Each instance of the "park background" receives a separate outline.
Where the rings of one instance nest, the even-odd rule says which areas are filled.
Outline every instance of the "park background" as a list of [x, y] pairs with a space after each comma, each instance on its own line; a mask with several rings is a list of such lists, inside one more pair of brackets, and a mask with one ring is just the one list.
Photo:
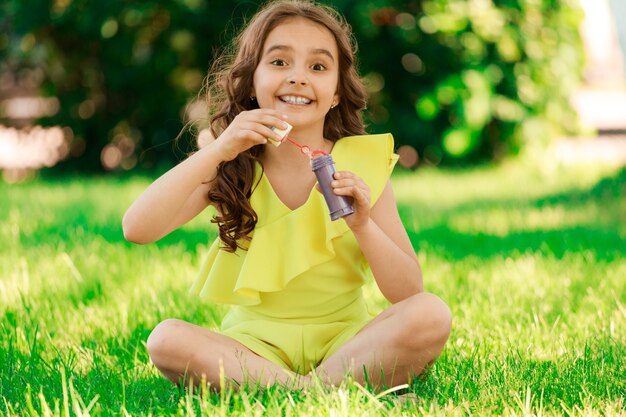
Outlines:
[[[401, 216], [426, 272], [426, 287], [448, 301], [456, 320], [447, 350], [426, 377], [409, 386], [419, 400], [398, 405], [393, 394], [378, 396], [351, 382], [334, 392], [296, 393], [286, 390], [248, 390], [203, 398], [168, 385], [150, 365], [144, 343], [151, 328], [163, 318], [177, 317], [215, 328], [225, 310], [188, 297], [187, 289], [204, 250], [216, 234], [207, 214], [150, 247], [133, 246], [123, 240], [119, 221], [125, 209], [149, 182], [207, 139], [206, 110], [199, 99], [204, 76], [213, 58], [258, 6], [259, 2], [184, 0], [157, 2], [62, 0], [8, 1], [0, 4], [0, 320], [0, 411], [9, 415], [213, 414], [382, 415], [386, 413], [466, 414], [625, 415], [626, 274], [625, 246], [626, 83], [623, 48], [626, 43], [626, 12], [623, 1], [473, 0], [332, 2], [352, 24], [359, 47], [359, 68], [371, 97], [365, 114], [370, 133], [393, 132], [402, 161], [393, 178]], [[381, 310], [387, 305], [371, 284], [366, 289], [371, 302]], [[192, 126], [176, 140], [186, 122]]]

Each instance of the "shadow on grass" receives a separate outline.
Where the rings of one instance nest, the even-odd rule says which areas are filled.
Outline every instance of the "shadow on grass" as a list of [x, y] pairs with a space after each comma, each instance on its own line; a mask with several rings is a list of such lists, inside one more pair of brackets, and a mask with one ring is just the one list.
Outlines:
[[[70, 249], [75, 246], [83, 246], [91, 240], [99, 239], [109, 244], [127, 247], [138, 246], [126, 240], [120, 224], [113, 223], [95, 224], [90, 224], [83, 219], [68, 219], [67, 223], [62, 224], [56, 223], [49, 225], [38, 225], [30, 234], [21, 234], [20, 239], [21, 245], [25, 247], [39, 247], [42, 243], [55, 244], [62, 242], [66, 248]], [[209, 227], [206, 231], [183, 229], [174, 231], [154, 244], [158, 247], [181, 246], [188, 252], [195, 252], [199, 245], [206, 245], [214, 240], [217, 235], [217, 231]]]
[[[407, 230], [416, 249], [430, 247], [448, 259], [461, 259], [469, 256], [490, 257], [540, 251], [560, 258], [567, 252], [591, 251], [600, 259], [611, 260], [626, 254], [623, 238], [615, 227], [604, 227], [600, 223], [556, 229], [515, 232], [502, 236], [483, 233], [469, 234], [456, 231], [446, 222], [450, 214], [478, 212], [484, 209], [503, 209], [528, 210], [559, 205], [565, 205], [573, 208], [591, 202], [601, 206], [606, 202], [623, 201], [626, 194], [626, 168], [614, 176], [602, 179], [589, 191], [574, 190], [523, 202], [518, 200], [477, 201], [456, 206], [441, 213], [441, 221], [426, 230]], [[38, 247], [43, 242], [55, 243], [62, 242], [70, 248], [74, 245], [83, 245], [91, 239], [99, 238], [110, 244], [128, 247], [134, 246], [123, 237], [120, 219], [114, 216], [95, 222], [89, 214], [99, 208], [87, 200], [79, 206], [68, 207], [62, 220], [38, 224], [28, 233], [21, 233], [20, 242], [24, 247]], [[156, 243], [156, 247], [182, 246], [186, 251], [194, 253], [199, 245], [206, 245], [215, 239], [217, 232], [207, 215], [206, 230], [183, 228], [173, 232]], [[431, 211], [428, 207], [413, 207], [398, 202], [402, 217], [413, 216], [416, 210], [423, 212]], [[626, 215], [622, 213], [623, 219], [614, 219], [616, 224], [626, 221]]]
[[461, 260], [470, 257], [477, 257], [484, 260], [515, 256], [526, 253], [539, 253], [561, 259], [567, 254], [574, 253], [582, 253], [593, 254], [592, 259], [599, 260], [612, 261], [626, 256], [626, 246], [618, 231], [599, 227], [584, 227], [566, 228], [555, 230], [542, 230], [530, 232], [514, 232], [502, 237], [483, 233], [467, 234], [452, 230], [447, 226], [443, 225], [437, 227], [417, 232], [409, 231], [409, 236], [416, 249], [422, 248], [434, 252], [445, 259], [452, 260]]
[[[415, 248], [427, 248], [450, 260], [460, 260], [471, 256], [483, 258], [504, 257], [531, 252], [538, 252], [561, 259], [566, 253], [581, 252], [593, 253], [595, 260], [613, 260], [626, 255], [626, 245], [618, 227], [626, 221], [626, 169], [622, 169], [617, 175], [601, 180], [590, 191], [573, 190], [569, 192], [552, 195], [525, 202], [505, 200], [482, 202], [473, 202], [457, 206], [442, 213], [440, 221], [432, 227], [420, 230], [408, 230], [409, 236]], [[514, 231], [501, 236], [487, 233], [463, 233], [451, 227], [447, 219], [453, 214], [499, 209], [504, 211], [512, 209], [523, 211], [560, 205], [575, 208], [591, 202], [597, 205], [601, 211], [604, 205], [619, 204], [616, 217], [610, 219], [610, 225], [604, 225], [598, 221], [592, 224], [580, 224], [575, 226], [552, 229], [537, 229], [529, 231]], [[413, 207], [399, 204], [400, 213], [406, 216], [412, 215], [415, 210], [422, 212], [430, 210], [424, 207]]]
[[626, 168], [622, 168], [615, 176], [604, 178], [597, 183], [591, 190], [587, 191], [575, 190], [570, 192], [551, 195], [536, 200], [535, 204], [538, 208], [544, 205], [561, 204], [575, 204], [591, 200], [603, 200], [618, 199], [623, 200], [626, 196]]

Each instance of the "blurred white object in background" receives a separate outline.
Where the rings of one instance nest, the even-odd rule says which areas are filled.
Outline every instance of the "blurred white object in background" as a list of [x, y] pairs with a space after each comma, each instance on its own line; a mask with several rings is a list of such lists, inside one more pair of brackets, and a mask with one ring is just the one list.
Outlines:
[[[626, 131], [626, 74], [624, 66], [624, 57], [618, 40], [615, 13], [608, 0], [580, 0], [585, 16], [581, 30], [587, 61], [584, 76], [584, 84], [573, 96], [572, 103], [577, 110], [584, 126], [588, 128], [600, 131]], [[626, 0], [617, 1], [626, 3]]]
[[57, 126], [49, 128], [38, 126], [20, 129], [0, 125], [0, 168], [3, 173], [3, 179], [8, 182], [15, 182], [27, 176], [30, 171], [53, 166], [68, 155], [69, 151], [68, 141], [66, 139], [67, 132]]
[[622, 16], [617, 13], [626, 13], [626, 0], [586, 0], [579, 0], [585, 14], [581, 29], [586, 58], [583, 85], [572, 95], [572, 104], [579, 115], [582, 125], [587, 132], [584, 138], [565, 138], [555, 142], [546, 159], [566, 163], [596, 163], [626, 166], [626, 74], [624, 50], [626, 46], [619, 43], [618, 32], [626, 37], [626, 27], [616, 25], [626, 25], [626, 15]]

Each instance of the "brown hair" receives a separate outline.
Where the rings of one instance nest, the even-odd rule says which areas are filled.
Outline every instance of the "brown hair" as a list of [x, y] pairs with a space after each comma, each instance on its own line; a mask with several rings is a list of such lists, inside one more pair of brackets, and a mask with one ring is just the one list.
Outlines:
[[[366, 106], [367, 95], [355, 67], [356, 44], [353, 40], [351, 29], [339, 13], [332, 8], [309, 1], [270, 1], [257, 13], [234, 41], [233, 51], [217, 60], [207, 78], [206, 94], [210, 112], [210, 127], [214, 137], [218, 137], [240, 112], [258, 108], [257, 102], [250, 99], [253, 83], [253, 75], [260, 60], [264, 43], [269, 33], [285, 19], [296, 17], [302, 17], [325, 27], [334, 35], [339, 50], [339, 77], [338, 86], [339, 104], [327, 113], [324, 125], [324, 137], [335, 142], [345, 136], [366, 134], [361, 112]], [[218, 213], [212, 221], [218, 224], [219, 236], [227, 251], [235, 252], [238, 247], [244, 249], [239, 240], [249, 240], [258, 218], [249, 201], [252, 193], [258, 159], [263, 150], [263, 145], [258, 145], [238, 155], [234, 160], [222, 162], [219, 166], [207, 198], [217, 207]]]

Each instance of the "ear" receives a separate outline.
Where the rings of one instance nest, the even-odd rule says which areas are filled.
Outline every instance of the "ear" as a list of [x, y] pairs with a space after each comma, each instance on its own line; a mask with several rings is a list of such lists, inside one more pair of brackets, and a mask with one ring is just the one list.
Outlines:
[[339, 104], [340, 100], [340, 97], [338, 93], [334, 93], [336, 94], [333, 97], [333, 103], [335, 103], [335, 104], [334, 108], [335, 107]]

